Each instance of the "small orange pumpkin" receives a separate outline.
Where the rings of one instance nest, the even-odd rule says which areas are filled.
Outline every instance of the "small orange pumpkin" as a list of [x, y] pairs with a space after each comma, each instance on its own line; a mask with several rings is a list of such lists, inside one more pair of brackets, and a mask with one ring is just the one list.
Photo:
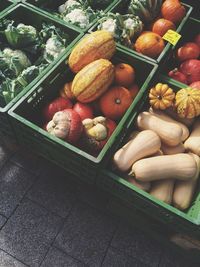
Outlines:
[[150, 32], [146, 31], [148, 32], [145, 32], [141, 35], [140, 35], [136, 41], [135, 46], [136, 51], [145, 55], [153, 58], [157, 58], [163, 50], [165, 46], [164, 41], [161, 37], [161, 36], [155, 33], [149, 31]]
[[124, 114], [131, 104], [133, 100], [132, 96], [128, 89], [124, 88], [126, 87], [117, 86], [113, 86], [101, 97], [99, 102], [100, 108], [105, 117], [115, 120], [120, 119]]
[[164, 18], [173, 22], [173, 23], [177, 23], [181, 21], [185, 15], [186, 14], [186, 10], [184, 6], [182, 5], [180, 1], [174, 0], [165, 0], [163, 4], [162, 5], [161, 9], [161, 13], [163, 17]]
[[169, 29], [174, 30], [176, 29], [176, 27], [174, 23], [173, 22], [163, 18], [159, 18], [161, 19], [156, 20], [153, 25], [152, 30], [155, 34], [156, 33], [162, 37]]

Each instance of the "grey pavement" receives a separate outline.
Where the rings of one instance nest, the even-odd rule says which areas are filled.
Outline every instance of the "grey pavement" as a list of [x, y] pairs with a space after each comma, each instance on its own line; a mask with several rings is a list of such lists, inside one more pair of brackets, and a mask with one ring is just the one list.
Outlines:
[[185, 267], [194, 267], [193, 263], [188, 263], [179, 255], [144, 233], [142, 229], [131, 226], [124, 220], [105, 212], [109, 199], [109, 195], [88, 185], [78, 181], [77, 177], [72, 176], [53, 164], [49, 163], [45, 160], [22, 149], [0, 142], [0, 267], [23, 267], [27, 266], [34, 267], [78, 267], [87, 266], [96, 267], [100, 266], [107, 267]]

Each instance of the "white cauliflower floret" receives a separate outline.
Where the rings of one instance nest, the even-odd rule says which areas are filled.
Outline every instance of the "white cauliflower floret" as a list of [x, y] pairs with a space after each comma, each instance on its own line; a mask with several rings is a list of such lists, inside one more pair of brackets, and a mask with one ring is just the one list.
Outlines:
[[133, 19], [129, 18], [124, 21], [124, 25], [126, 29], [133, 29], [135, 26], [135, 21]]
[[80, 5], [80, 3], [74, 0], [69, 0], [64, 3], [65, 4], [60, 5], [58, 9], [59, 13], [61, 13], [61, 14], [65, 12], [69, 7], [72, 7], [78, 5], [76, 6]]
[[53, 36], [47, 40], [45, 49], [45, 53], [53, 57], [54, 59], [58, 57], [60, 53], [62, 53], [63, 52], [65, 48], [61, 42], [57, 39], [57, 36]]
[[117, 27], [116, 22], [116, 20], [111, 18], [108, 19], [104, 22], [102, 24], [101, 29], [108, 31], [112, 34], [114, 35], [115, 32]]
[[84, 28], [88, 26], [89, 24], [89, 19], [86, 13], [87, 12], [83, 12], [85, 11], [81, 9], [75, 9], [73, 10], [64, 17], [64, 20], [67, 22], [73, 23], [73, 24], [77, 23], [81, 28]]

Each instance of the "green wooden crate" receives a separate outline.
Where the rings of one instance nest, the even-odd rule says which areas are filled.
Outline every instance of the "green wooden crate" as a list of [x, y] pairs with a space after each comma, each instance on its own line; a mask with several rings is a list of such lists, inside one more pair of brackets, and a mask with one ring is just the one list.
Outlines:
[[[124, 49], [131, 53], [138, 55], [148, 61], [152, 61], [160, 65], [165, 63], [165, 61], [169, 58], [170, 54], [171, 51], [173, 47], [170, 43], [166, 43], [165, 47], [161, 54], [158, 57], [154, 59], [150, 57], [143, 55], [137, 52], [132, 49], [120, 44], [118, 45], [120, 46]], [[121, 0], [121, 1], [117, 3], [111, 8], [110, 12], [124, 14], [126, 14], [127, 7], [127, 3], [128, 1]], [[186, 14], [182, 21], [177, 25], [176, 33], [177, 31], [178, 33], [183, 29], [185, 24], [189, 18], [193, 8], [191, 6], [184, 3], [183, 4], [186, 9]], [[91, 32], [97, 29], [98, 23], [98, 22], [88, 31]]]
[[1, 0], [0, 3], [0, 15], [2, 15], [16, 4], [16, 1]]
[[[97, 180], [98, 186], [104, 190], [108, 191], [112, 194], [116, 196], [120, 199], [142, 211], [151, 217], [169, 226], [170, 225], [174, 230], [178, 231], [181, 229], [189, 234], [194, 233], [200, 239], [200, 192], [199, 187], [196, 191], [192, 204], [189, 209], [185, 211], [181, 211], [170, 205], [158, 200], [154, 197], [133, 185], [115, 173], [110, 169], [111, 164], [109, 163], [106, 169], [102, 170]], [[169, 84], [173, 89], [178, 90], [184, 87], [180, 87], [169, 78], [161, 76], [157, 78], [155, 83], [159, 82], [163, 82]], [[143, 102], [143, 105], [147, 107], [147, 94], [146, 96], [146, 101]], [[122, 143], [118, 145], [119, 149], [123, 143]], [[134, 123], [134, 117], [131, 123]]]
[[9, 114], [12, 119], [12, 123], [20, 144], [24, 145], [30, 149], [35, 151], [41, 155], [54, 162], [74, 174], [90, 183], [94, 183], [98, 172], [106, 163], [119, 139], [123, 137], [127, 130], [129, 118], [133, 116], [140, 105], [140, 102], [154, 75], [157, 69], [156, 65], [152, 63], [148, 63], [134, 56], [130, 55], [117, 47], [117, 51], [112, 60], [114, 62], [126, 62], [134, 66], [136, 72], [137, 82], [141, 89], [134, 101], [123, 117], [112, 135], [97, 157], [92, 156], [76, 147], [49, 134], [38, 125], [37, 121], [30, 117], [37, 111], [39, 115], [41, 109], [48, 100], [54, 99], [58, 92], [65, 82], [72, 81], [73, 75], [66, 66], [64, 61], [57, 67], [39, 83], [10, 110]]
[[[49, 16], [51, 16], [55, 18], [59, 21], [61, 21], [67, 25], [74, 25], [64, 21], [63, 19], [59, 17], [58, 8], [58, 7], [66, 2], [66, 0], [60, 0], [56, 1], [50, 0], [52, 1], [44, 0], [23, 0], [24, 3], [33, 7], [41, 9], [40, 10], [40, 11]], [[88, 27], [84, 28], [84, 29], [77, 26], [78, 29], [84, 32], [87, 32], [90, 27], [92, 27], [92, 25], [98, 21], [98, 18], [95, 18], [89, 25]], [[106, 13], [112, 8], [114, 4], [120, 1], [121, 0], [115, 0], [109, 5], [107, 5], [103, 11]], [[99, 11], [99, 10], [97, 7], [96, 10]], [[95, 7], [93, 7], [94, 8], [95, 10]], [[75, 25], [74, 27], [76, 27]]]
[[[6, 104], [3, 97], [0, 95], [0, 135], [13, 139], [16, 137], [13, 133], [13, 130], [8, 117], [7, 112], [25, 93], [31, 89], [33, 85], [37, 83], [48, 71], [52, 69], [52, 66], [59, 64], [63, 57], [66, 58], [70, 52], [70, 50], [75, 43], [81, 38], [83, 34], [72, 27], [66, 27], [66, 25], [59, 23], [55, 20], [43, 14], [37, 10], [33, 9], [22, 4], [19, 4], [8, 10], [0, 18], [0, 19], [5, 18], [11, 19], [19, 21], [25, 24], [29, 24], [34, 26], [39, 29], [40, 29], [43, 22], [51, 23], [62, 30], [63, 32], [68, 33], [71, 39], [71, 43], [67, 46], [65, 50], [55, 61], [48, 65], [42, 73], [27, 86], [10, 102]], [[1, 50], [1, 44], [0, 47]]]

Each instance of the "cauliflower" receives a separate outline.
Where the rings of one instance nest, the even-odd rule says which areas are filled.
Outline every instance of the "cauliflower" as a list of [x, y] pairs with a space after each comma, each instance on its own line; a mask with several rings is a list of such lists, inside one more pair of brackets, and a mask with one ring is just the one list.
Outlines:
[[60, 14], [67, 12], [68, 9], [74, 7], [81, 7], [81, 4], [77, 1], [73, 0], [69, 0], [64, 3], [65, 4], [60, 5], [58, 9], [59, 13], [62, 13]]
[[48, 39], [45, 46], [45, 50], [44, 57], [49, 63], [51, 62], [59, 56], [59, 54], [63, 52], [65, 48], [64, 44], [59, 39], [56, 35], [54, 35]]
[[9, 77], [17, 77], [23, 70], [31, 65], [31, 63], [25, 53], [20, 50], [13, 50], [9, 48], [6, 48], [1, 52], [0, 57], [0, 63], [1, 69], [5, 76], [7, 75]]
[[75, 9], [73, 10], [69, 13], [64, 16], [64, 20], [67, 22], [69, 22], [78, 26], [82, 28], [84, 28], [88, 26], [89, 24], [89, 16], [88, 18], [87, 14], [84, 10], [80, 9]]
[[113, 36], [116, 30], [117, 26], [117, 24], [116, 19], [108, 18], [107, 20], [102, 23], [101, 28], [104, 30], [109, 31]]

